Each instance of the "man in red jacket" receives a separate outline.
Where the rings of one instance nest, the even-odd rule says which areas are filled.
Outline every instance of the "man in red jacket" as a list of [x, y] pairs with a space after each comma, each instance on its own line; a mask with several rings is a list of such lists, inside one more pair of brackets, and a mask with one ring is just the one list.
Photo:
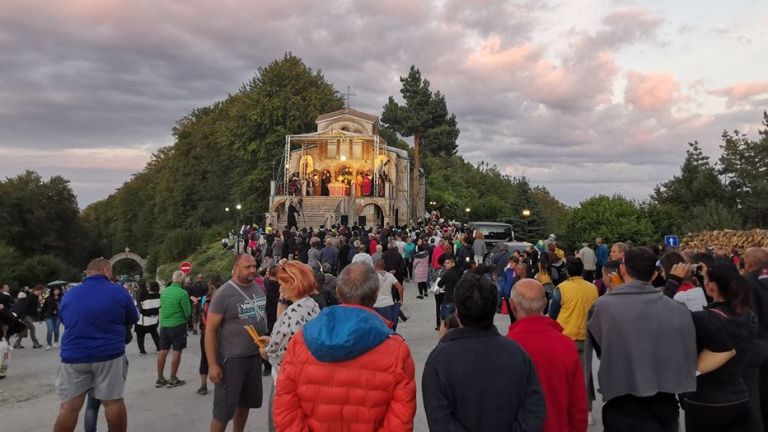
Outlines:
[[547, 303], [543, 286], [534, 279], [523, 279], [514, 285], [511, 295], [511, 308], [518, 321], [509, 326], [508, 337], [518, 342], [529, 355], [536, 368], [543, 389], [546, 405], [546, 416], [542, 432], [585, 432], [588, 426], [587, 399], [583, 372], [574, 340], [562, 334], [562, 328], [559, 323], [544, 315], [543, 310]]
[[391, 324], [372, 309], [379, 292], [379, 277], [370, 265], [363, 263], [351, 263], [338, 275], [336, 292], [341, 305], [324, 308], [320, 315], [307, 323], [291, 340], [278, 374], [273, 408], [275, 427], [282, 432], [301, 432], [310, 430], [315, 432], [356, 431], [411, 432], [416, 408], [415, 367], [409, 349], [403, 338], [392, 331]]

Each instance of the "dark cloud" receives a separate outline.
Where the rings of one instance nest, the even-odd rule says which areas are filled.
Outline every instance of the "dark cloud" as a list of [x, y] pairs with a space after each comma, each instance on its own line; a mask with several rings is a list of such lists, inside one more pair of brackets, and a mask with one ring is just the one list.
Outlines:
[[[171, 143], [171, 127], [192, 109], [226, 97], [267, 64], [290, 50], [342, 90], [352, 86], [354, 107], [377, 115], [390, 95], [399, 96], [400, 78], [415, 63], [435, 89], [445, 93], [450, 111], [456, 113], [461, 131], [460, 152], [471, 161], [490, 161], [512, 175], [524, 175], [552, 189], [557, 197], [571, 204], [598, 192], [623, 193], [636, 198], [646, 197], [653, 185], [676, 173], [688, 141], [699, 138], [714, 150], [721, 128], [757, 124], [752, 108], [762, 94], [735, 85], [710, 91], [732, 102], [733, 110], [709, 116], [686, 110], [688, 97], [680, 79], [651, 65], [647, 70], [627, 71], [615, 60], [616, 53], [635, 44], [660, 44], [657, 34], [667, 20], [647, 9], [621, 4], [601, 12], [594, 29], [559, 29], [552, 18], [563, 4], [533, 1], [453, 0], [431, 2], [354, 0], [273, 2], [211, 1], [168, 2], [63, 0], [54, 7], [44, 0], [13, 0], [0, 10], [0, 175], [9, 176], [31, 167], [46, 175], [63, 174], [72, 180], [82, 206], [107, 195], [141, 168], [155, 148]], [[551, 26], [565, 48], [554, 48], [537, 35]], [[617, 82], [627, 78], [627, 90], [615, 95]]]

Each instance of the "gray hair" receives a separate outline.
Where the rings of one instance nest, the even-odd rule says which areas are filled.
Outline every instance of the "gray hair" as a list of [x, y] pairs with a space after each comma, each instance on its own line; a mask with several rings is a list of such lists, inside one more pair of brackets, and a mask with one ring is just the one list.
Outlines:
[[612, 247], [616, 247], [625, 253], [630, 249], [628, 245], [622, 242], [617, 242], [613, 244]]
[[347, 265], [338, 276], [336, 288], [337, 295], [341, 303], [361, 305], [363, 306], [372, 307], [378, 297], [379, 285], [379, 278], [373, 267], [366, 263], [359, 262]]
[[185, 274], [179, 270], [176, 270], [172, 275], [172, 282], [175, 283], [183, 283], [185, 279]]
[[510, 298], [516, 305], [519, 310], [526, 316], [533, 316], [542, 314], [547, 303], [546, 297], [543, 295], [539, 298], [529, 298], [524, 296], [517, 291], [513, 285]]

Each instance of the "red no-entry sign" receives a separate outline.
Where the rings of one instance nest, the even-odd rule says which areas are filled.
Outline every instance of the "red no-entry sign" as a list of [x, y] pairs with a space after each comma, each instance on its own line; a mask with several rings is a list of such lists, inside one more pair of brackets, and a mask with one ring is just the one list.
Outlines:
[[179, 270], [184, 273], [187, 274], [188, 274], [192, 271], [192, 267], [191, 263], [187, 262], [184, 262], [180, 264]]

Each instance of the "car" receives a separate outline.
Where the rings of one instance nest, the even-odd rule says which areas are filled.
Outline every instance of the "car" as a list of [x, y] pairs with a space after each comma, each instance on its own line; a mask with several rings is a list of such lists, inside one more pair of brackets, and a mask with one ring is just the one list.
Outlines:
[[505, 243], [510, 253], [518, 252], [521, 254], [525, 253], [533, 244], [528, 242], [509, 241]]
[[489, 251], [495, 247], [497, 243], [502, 242], [512, 241], [514, 237], [513, 229], [511, 224], [496, 222], [469, 222], [467, 227], [473, 231], [473, 232], [478, 231], [484, 235], [486, 246]]

